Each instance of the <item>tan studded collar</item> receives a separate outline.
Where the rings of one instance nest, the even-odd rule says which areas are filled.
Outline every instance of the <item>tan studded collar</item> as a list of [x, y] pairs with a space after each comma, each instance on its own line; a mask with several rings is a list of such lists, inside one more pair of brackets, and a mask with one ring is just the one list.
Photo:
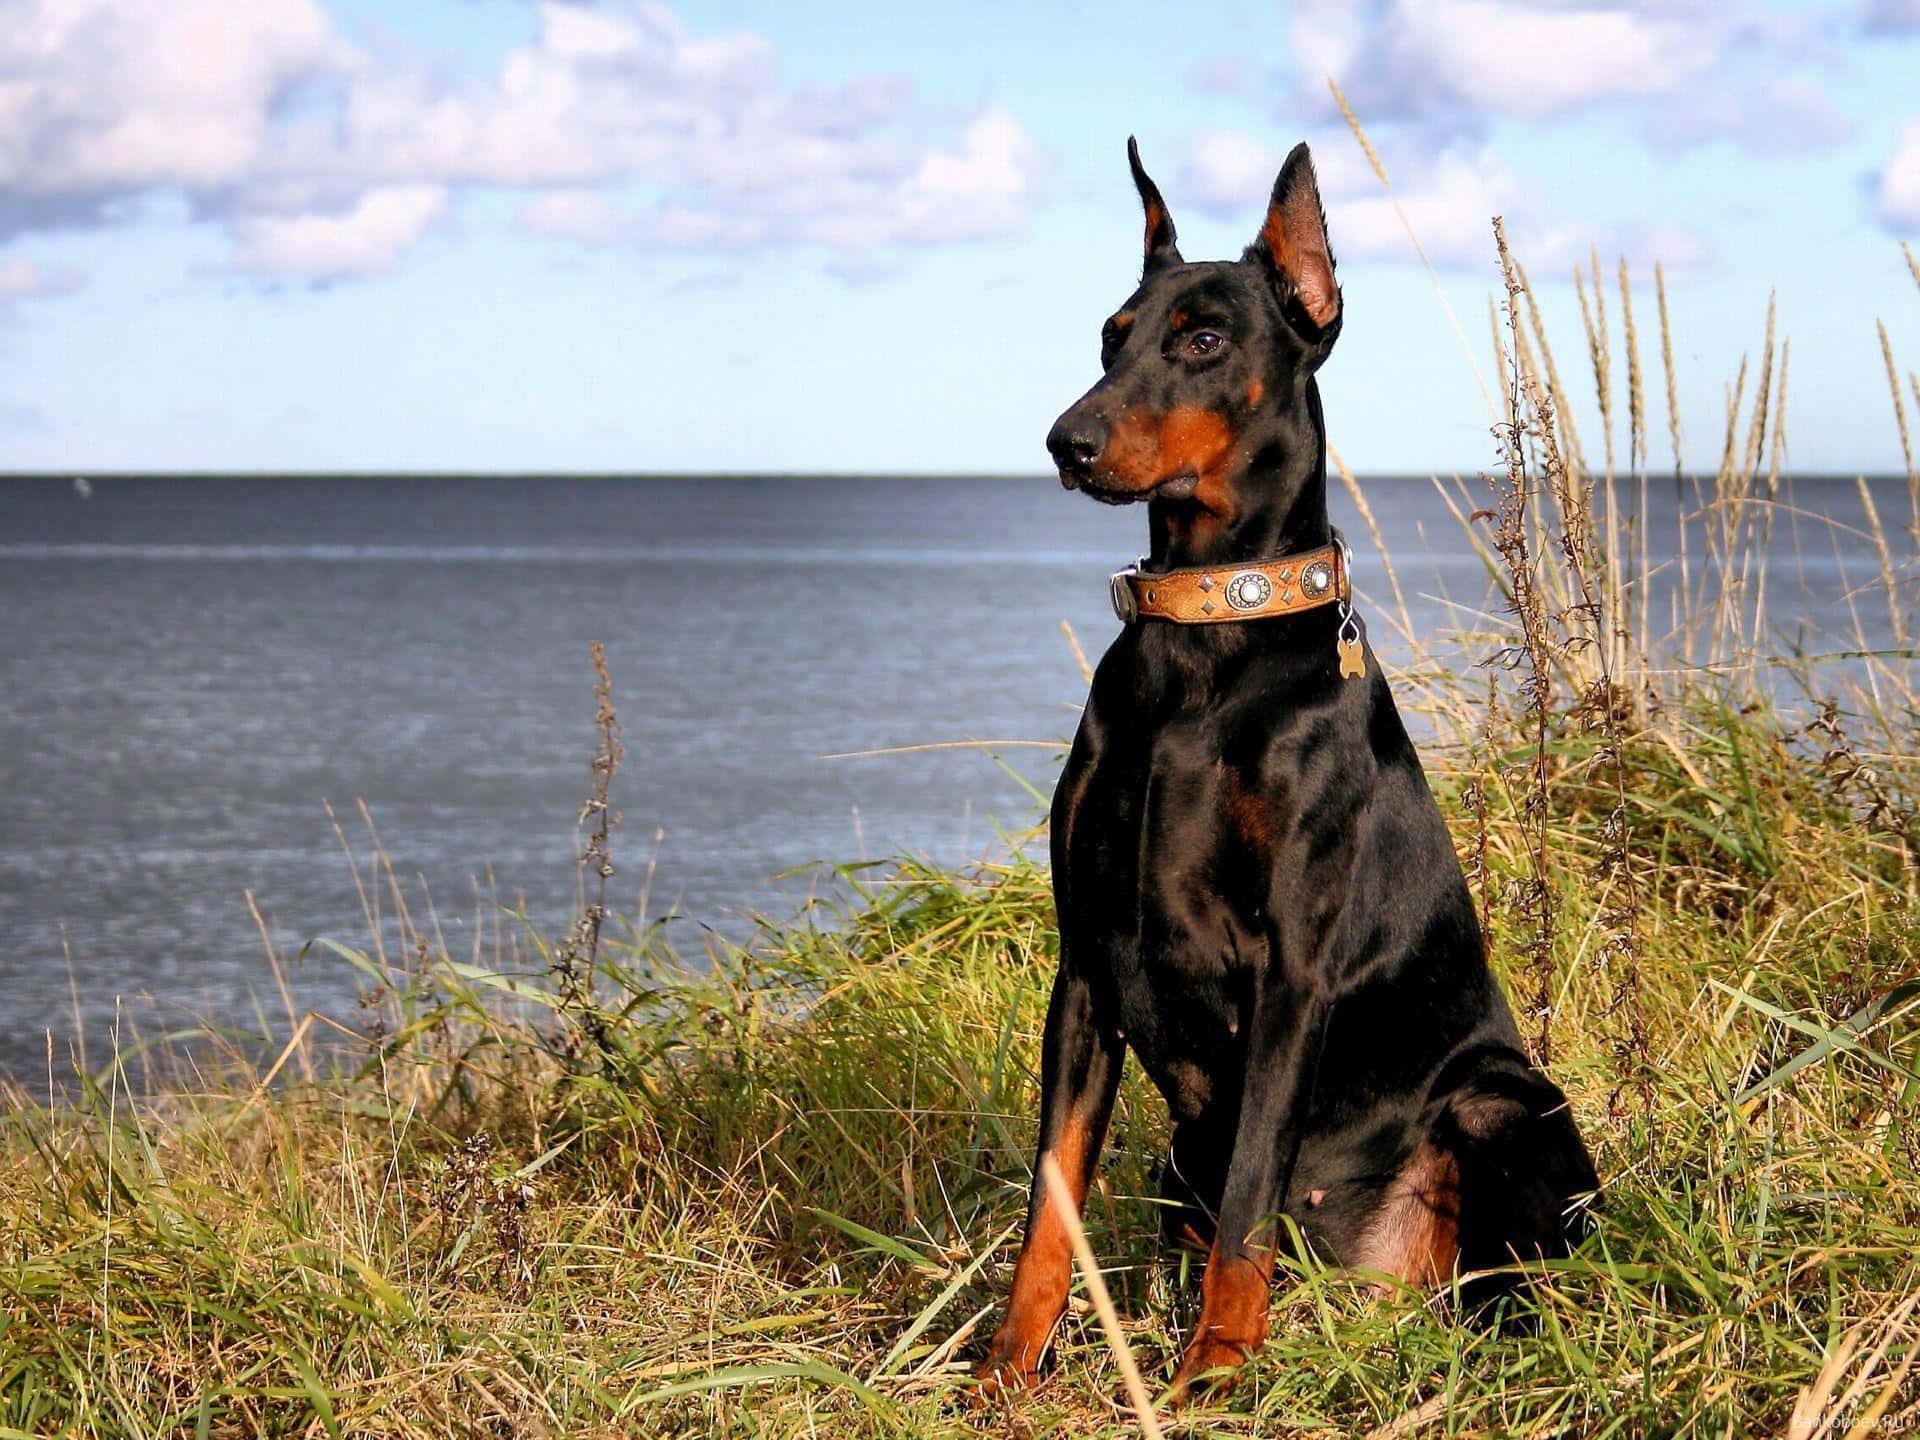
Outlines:
[[1296, 613], [1348, 600], [1349, 579], [1345, 548], [1336, 535], [1334, 544], [1298, 554], [1236, 565], [1182, 567], [1157, 572], [1145, 570], [1141, 561], [1111, 576], [1111, 598], [1117, 616], [1124, 623], [1154, 618], [1181, 624], [1202, 624], [1255, 620]]

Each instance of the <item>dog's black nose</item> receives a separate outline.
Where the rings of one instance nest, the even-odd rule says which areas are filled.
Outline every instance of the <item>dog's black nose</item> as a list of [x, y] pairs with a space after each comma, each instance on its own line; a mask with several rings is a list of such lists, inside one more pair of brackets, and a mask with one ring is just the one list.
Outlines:
[[1089, 418], [1075, 416], [1070, 412], [1058, 420], [1047, 437], [1047, 447], [1062, 473], [1081, 474], [1088, 472], [1104, 449], [1108, 438], [1105, 426]]

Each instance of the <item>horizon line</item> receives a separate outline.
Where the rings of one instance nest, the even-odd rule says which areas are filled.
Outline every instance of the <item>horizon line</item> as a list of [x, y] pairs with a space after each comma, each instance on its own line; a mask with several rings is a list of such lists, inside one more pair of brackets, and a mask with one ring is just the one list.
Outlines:
[[[697, 470], [385, 468], [297, 469], [229, 468], [209, 469], [121, 469], [76, 467], [58, 470], [0, 470], [0, 483], [135, 480], [341, 479], [446, 480], [552, 480], [556, 479], [655, 480], [955, 480], [964, 482], [993, 480], [1058, 481], [1050, 471], [898, 470], [752, 470], [732, 468]], [[1785, 478], [1822, 481], [1905, 480], [1908, 472], [1898, 468], [1872, 469], [1792, 469], [1781, 471]], [[1492, 467], [1354, 470], [1355, 476], [1379, 480], [1433, 480], [1492, 474]], [[1709, 478], [1717, 472], [1691, 469], [1680, 472], [1681, 478]], [[1674, 473], [1664, 469], [1644, 471], [1649, 482]], [[1638, 479], [1642, 471], [1617, 471], [1614, 480]], [[1596, 483], [1607, 477], [1595, 474]]]

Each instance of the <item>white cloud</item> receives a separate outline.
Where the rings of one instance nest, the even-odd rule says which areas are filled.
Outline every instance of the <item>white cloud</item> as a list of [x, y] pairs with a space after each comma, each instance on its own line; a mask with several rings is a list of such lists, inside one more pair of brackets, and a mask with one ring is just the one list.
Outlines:
[[1862, 19], [1867, 31], [1877, 33], [1900, 33], [1920, 29], [1920, 0], [1869, 0], [1862, 8]]
[[379, 186], [363, 193], [349, 210], [341, 214], [245, 215], [235, 219], [236, 249], [231, 261], [234, 267], [268, 275], [322, 279], [339, 279], [370, 276], [391, 269], [445, 210], [448, 196], [445, 188], [426, 185]]
[[318, 5], [306, 0], [11, 0], [0, 36], [0, 185], [27, 189], [81, 191], [161, 185], [206, 186], [233, 182], [264, 158], [271, 142], [271, 111], [276, 100], [304, 78], [342, 69], [352, 58]]
[[[1239, 130], [1208, 131], [1192, 138], [1181, 171], [1180, 193], [1203, 211], [1223, 218], [1257, 215], [1267, 199], [1286, 152]], [[1322, 162], [1319, 150], [1315, 152], [1316, 171], [1324, 195], [1330, 187], [1328, 176], [1320, 173]]]
[[1611, 105], [1652, 117], [1646, 132], [1657, 145], [1695, 144], [1723, 138], [1762, 153], [1835, 144], [1850, 135], [1851, 124], [1818, 81], [1833, 46], [1813, 20], [1797, 22], [1742, 15], [1740, 8], [1697, 0], [1367, 0], [1299, 0], [1290, 23], [1291, 70], [1284, 85], [1290, 113], [1326, 120], [1333, 112], [1323, 79], [1332, 74], [1368, 127], [1406, 125], [1435, 150], [1463, 137], [1479, 138], [1499, 116], [1538, 122]]
[[1018, 232], [1033, 198], [1031, 145], [1013, 114], [994, 107], [975, 116], [953, 148], [928, 147], [909, 167], [898, 154], [874, 152], [857, 164], [832, 141], [822, 140], [796, 154], [796, 168], [748, 167], [723, 156], [704, 184], [647, 210], [621, 204], [598, 189], [571, 187], [545, 191], [522, 209], [521, 223], [538, 232], [594, 244], [641, 244], [672, 248], [738, 250], [774, 244], [812, 244], [837, 252], [836, 275], [871, 274], [873, 249], [902, 245], [932, 245], [990, 238]]
[[71, 294], [84, 286], [86, 278], [82, 272], [70, 269], [43, 270], [31, 261], [18, 259], [0, 263], [0, 305], [26, 300], [50, 298]]
[[1758, 154], [1776, 154], [1826, 149], [1846, 141], [1853, 133], [1853, 124], [1824, 90], [1803, 76], [1773, 76], [1742, 85], [1705, 86], [1680, 96], [1659, 110], [1644, 127], [1647, 139], [1655, 146], [1699, 144], [1717, 138], [1727, 138]]
[[[1462, 144], [1428, 157], [1405, 145], [1394, 145], [1385, 159], [1401, 206], [1436, 266], [1485, 266], [1492, 254], [1490, 216], [1537, 210], [1533, 195], [1482, 148]], [[1323, 129], [1308, 138], [1335, 252], [1340, 259], [1413, 260], [1417, 257], [1390, 200], [1352, 137], [1344, 130]], [[1240, 131], [1214, 131], [1195, 138], [1181, 172], [1181, 184], [1173, 200], [1176, 215], [1184, 202], [1220, 218], [1242, 220], [1251, 240], [1287, 150]]]
[[1905, 233], [1920, 232], [1920, 118], [1906, 121], [1900, 132], [1893, 151], [1879, 177], [1877, 203], [1879, 218], [1888, 228]]
[[563, 187], [544, 190], [522, 207], [518, 216], [522, 225], [535, 232], [593, 244], [612, 244], [630, 236], [629, 221], [615, 201], [601, 190], [584, 187]]
[[[1429, 156], [1408, 143], [1390, 143], [1383, 158], [1401, 208], [1429, 259], [1440, 268], [1485, 269], [1496, 263], [1490, 218], [1503, 215], [1514, 250], [1534, 273], [1556, 272], [1587, 258], [1590, 248], [1640, 264], [1658, 258], [1674, 271], [1696, 267], [1708, 258], [1704, 244], [1691, 231], [1582, 225], [1553, 221], [1538, 190], [1515, 175], [1484, 145], [1462, 141]], [[1418, 258], [1394, 204], [1344, 127], [1309, 137], [1335, 255], [1341, 259], [1414, 261]], [[1214, 131], [1195, 137], [1180, 173], [1181, 184], [1170, 199], [1177, 216], [1183, 202], [1221, 218], [1242, 218], [1251, 239], [1286, 151], [1239, 131]]]
[[545, 0], [534, 9], [535, 32], [485, 76], [447, 76], [402, 53], [372, 53], [347, 42], [315, 0], [4, 0], [10, 11], [0, 42], [0, 234], [103, 221], [111, 201], [156, 190], [186, 194], [198, 217], [225, 222], [235, 241], [234, 265], [278, 275], [371, 275], [394, 266], [465, 187], [531, 191], [521, 219], [538, 232], [598, 243], [735, 248], [803, 242], [836, 252], [951, 243], [1017, 233], [1033, 201], [1032, 151], [1015, 117], [985, 109], [948, 141], [901, 80], [863, 76], [834, 87], [782, 87], [769, 43], [751, 32], [700, 34], [655, 0]]
[[551, 0], [537, 7], [538, 30], [531, 40], [507, 54], [493, 76], [448, 80], [414, 64], [363, 65], [337, 111], [320, 114], [288, 138], [286, 164], [318, 172], [339, 165], [386, 180], [525, 186], [597, 182], [642, 169], [673, 180], [692, 151], [736, 138], [740, 125], [765, 125], [778, 98], [768, 46], [756, 35], [699, 38], [663, 6], [632, 0], [614, 0], [603, 10]]
[[[1697, 74], [1713, 59], [1697, 42], [1697, 26], [1609, 7], [1542, 7], [1517, 0], [1403, 0], [1378, 9], [1376, 23], [1356, 37], [1340, 36], [1345, 70], [1354, 89], [1348, 93], [1363, 113], [1390, 118], [1457, 108], [1474, 112], [1484, 107], [1528, 118], [1551, 115], [1602, 99], [1660, 94]], [[1324, 25], [1324, 6], [1308, 6], [1295, 20], [1295, 34]]]
[[926, 152], [898, 193], [893, 222], [900, 239], [931, 243], [948, 240], [983, 239], [1018, 231], [1028, 207], [1033, 170], [1032, 148], [1017, 118], [1009, 110], [994, 108], [984, 111], [966, 127], [955, 150], [932, 149]]
[[[1635, 261], [1659, 258], [1676, 271], [1705, 264], [1709, 249], [1696, 234], [1632, 220], [1613, 225], [1553, 219], [1538, 190], [1499, 159], [1497, 122], [1507, 119], [1537, 132], [1553, 123], [1600, 116], [1639, 133], [1654, 152], [1722, 140], [1762, 153], [1828, 148], [1848, 138], [1853, 126], [1828, 92], [1834, 46], [1813, 20], [1792, 21], [1708, 0], [1294, 0], [1286, 64], [1261, 79], [1246, 56], [1201, 63], [1188, 73], [1195, 87], [1248, 100], [1275, 95], [1280, 134], [1310, 133], [1338, 254], [1360, 258], [1407, 259], [1414, 253], [1398, 215], [1349, 134], [1325, 80], [1335, 78], [1381, 155], [1407, 217], [1435, 265], [1478, 268], [1493, 263], [1489, 217], [1503, 215], [1516, 250], [1539, 272], [1585, 259], [1591, 247]], [[1244, 132], [1222, 131], [1196, 137], [1182, 177], [1203, 208], [1237, 212], [1260, 203], [1281, 159], [1282, 149]]]
[[[1398, 197], [1408, 223], [1434, 265], [1466, 268], [1491, 266], [1496, 255], [1490, 221], [1495, 214], [1505, 217], [1511, 242], [1524, 257], [1537, 257], [1550, 247], [1557, 257], [1566, 247], [1565, 235], [1544, 229], [1534, 193], [1482, 151], [1471, 155], [1448, 150]], [[1373, 258], [1411, 260], [1416, 255], [1391, 201], [1375, 181], [1370, 192], [1353, 194], [1330, 205], [1329, 223], [1336, 236], [1336, 252]]]

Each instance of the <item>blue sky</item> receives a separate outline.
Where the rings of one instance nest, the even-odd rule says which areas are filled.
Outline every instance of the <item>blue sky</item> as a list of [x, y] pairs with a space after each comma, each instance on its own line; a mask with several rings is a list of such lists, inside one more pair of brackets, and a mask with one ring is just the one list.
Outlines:
[[[1291, 5], [720, 3], [554, 0], [0, 0], [0, 469], [120, 468], [1041, 471], [1046, 426], [1094, 377], [1098, 326], [1138, 273], [1139, 220], [1122, 149], [1131, 132], [1168, 196], [1189, 258], [1235, 254], [1253, 232], [1279, 157], [1299, 137], [1314, 143], [1347, 298], [1347, 329], [1322, 375], [1333, 441], [1358, 470], [1472, 470], [1492, 457], [1475, 365], [1490, 370], [1487, 303], [1496, 286], [1487, 216], [1503, 212], [1571, 370], [1585, 366], [1571, 272], [1596, 247], [1606, 272], [1628, 259], [1643, 339], [1654, 335], [1652, 261], [1666, 265], [1689, 462], [1716, 458], [1725, 384], [1759, 343], [1770, 288], [1791, 346], [1790, 459], [1803, 470], [1895, 469], [1899, 451], [1874, 324], [1884, 318], [1904, 367], [1920, 366], [1920, 299], [1899, 247], [1920, 238], [1920, 0], [1784, 5], [1637, 0], [1301, 0]], [[1374, 137], [1473, 351], [1471, 364], [1380, 189], [1327, 96], [1335, 74]]]

